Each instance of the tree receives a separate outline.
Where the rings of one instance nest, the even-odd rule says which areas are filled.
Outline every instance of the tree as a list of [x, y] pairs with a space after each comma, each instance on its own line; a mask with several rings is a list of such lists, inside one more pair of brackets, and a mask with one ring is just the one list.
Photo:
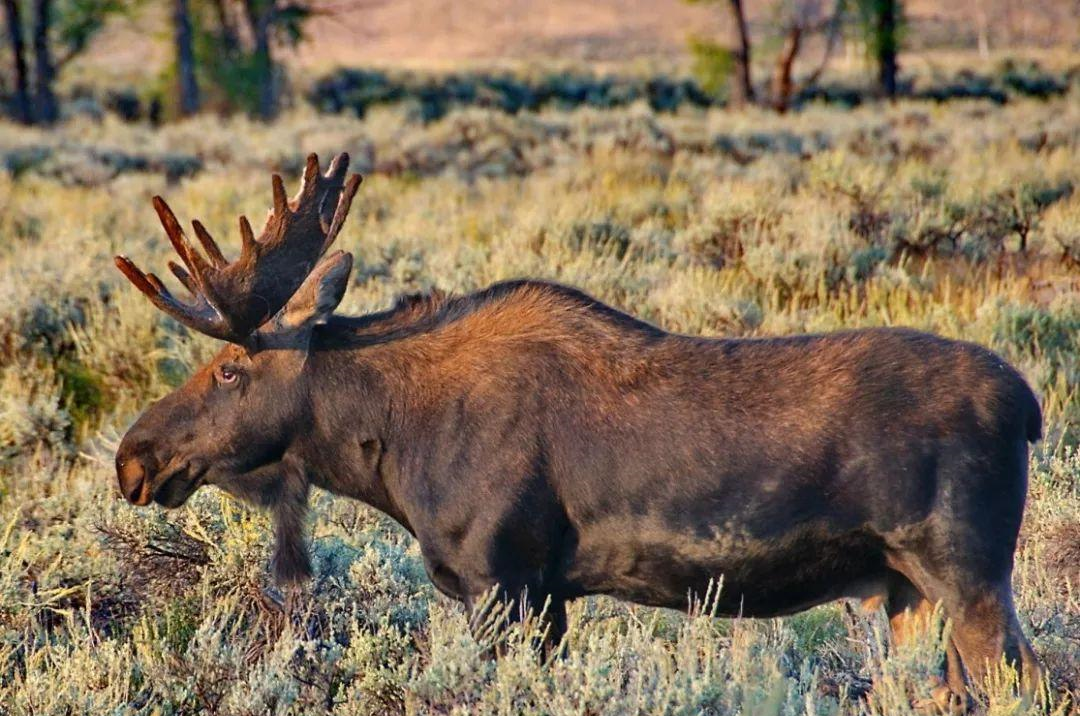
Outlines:
[[883, 95], [891, 99], [895, 98], [897, 89], [898, 55], [903, 24], [903, 12], [900, 0], [857, 0], [860, 23], [869, 53], [877, 64], [878, 84]]
[[[825, 32], [824, 50], [817, 65], [804, 79], [802, 86], [808, 86], [817, 81], [830, 59], [840, 35], [848, 5], [847, 0], [772, 0], [771, 17], [763, 26], [779, 32], [769, 32], [763, 40], [766, 48], [775, 40], [780, 40], [769, 88], [768, 103], [779, 112], [785, 112], [798, 91], [794, 76], [795, 62], [811, 36]], [[735, 49], [697, 38], [690, 38], [690, 48], [695, 57], [694, 70], [706, 91], [715, 91], [721, 85], [729, 85], [730, 105], [737, 106], [756, 100], [750, 69], [751, 44], [741, 0], [727, 0], [736, 45]], [[691, 2], [708, 2], [717, 0], [687, 0]]]
[[37, 122], [47, 124], [55, 122], [59, 117], [59, 110], [54, 88], [56, 69], [51, 51], [50, 30], [53, 21], [52, 12], [52, 0], [33, 0], [33, 44], [35, 91], [34, 97], [35, 109], [35, 118]]
[[279, 109], [277, 95], [275, 65], [271, 45], [271, 31], [277, 17], [277, 9], [275, 0], [245, 0], [249, 25], [253, 28], [254, 48], [253, 61], [258, 84], [258, 99], [257, 112], [259, 117], [265, 120], [271, 120], [277, 116]]
[[990, 51], [988, 18], [985, 4], [985, 0], [973, 0], [977, 33], [977, 42], [980, 58], [985, 61], [989, 59]]
[[30, 102], [29, 75], [27, 66], [25, 45], [20, 8], [15, 0], [4, 0], [4, 8], [10, 43], [13, 55], [14, 83], [14, 109], [16, 122], [29, 123], [33, 120]]
[[715, 85], [721, 74], [727, 79], [729, 105], [736, 107], [743, 106], [756, 100], [751, 73], [751, 42], [741, 0], [686, 0], [689, 4], [725, 2], [728, 9], [732, 39], [728, 47], [697, 38], [691, 38], [690, 42], [691, 50], [697, 58], [696, 63], [698, 73], [708, 76], [706, 84]]
[[314, 13], [307, 0], [200, 0], [195, 3], [195, 63], [205, 85], [216, 91], [218, 103], [230, 109], [238, 106], [265, 120], [272, 120], [280, 111], [282, 69], [274, 56], [276, 47], [294, 45], [303, 39], [303, 25]]
[[[766, 27], [779, 29], [780, 48], [776, 57], [768, 99], [772, 107], [780, 112], [786, 111], [798, 90], [794, 78], [795, 62], [810, 36], [825, 33], [824, 51], [816, 67], [805, 78], [802, 86], [807, 86], [817, 81], [830, 59], [840, 35], [848, 5], [848, 0], [774, 0], [771, 4], [772, 18]], [[730, 104], [737, 107], [756, 100], [751, 73], [751, 42], [742, 0], [726, 0], [731, 23], [734, 47], [727, 47], [697, 38], [691, 38], [690, 47], [695, 57], [695, 73], [708, 91], [715, 91], [720, 84], [728, 84]], [[766, 39], [767, 44], [777, 36], [770, 32]], [[715, 2], [719, 0], [688, 0], [688, 2]]]
[[173, 21], [180, 113], [185, 116], [193, 114], [198, 111], [200, 104], [199, 90], [196, 75], [191, 19], [187, 0], [174, 0], [173, 9]]
[[834, 0], [832, 13], [826, 13], [826, 0], [784, 0], [775, 7], [777, 15], [775, 25], [780, 28], [782, 37], [782, 48], [777, 56], [771, 86], [771, 102], [774, 109], [781, 113], [786, 111], [796, 90], [793, 73], [795, 61], [809, 35], [826, 32], [825, 47], [819, 64], [803, 81], [804, 87], [815, 83], [828, 63], [840, 33], [845, 7], [845, 0]]
[[772, 92], [773, 108], [780, 113], [784, 113], [787, 109], [794, 91], [793, 68], [795, 59], [800, 49], [805, 28], [800, 23], [792, 23], [785, 28], [785, 37], [783, 47], [777, 59], [772, 82]]
[[286, 46], [296, 46], [304, 37], [303, 26], [315, 13], [308, 0], [297, 0], [280, 2], [276, 0], [244, 0], [255, 39], [254, 61], [259, 83], [259, 98], [258, 115], [264, 119], [273, 119], [279, 111], [278, 87], [280, 83], [279, 70], [272, 53], [274, 41]]
[[741, 0], [728, 0], [729, 8], [735, 31], [737, 45], [733, 52], [734, 66], [734, 75], [732, 84], [731, 99], [733, 106], [741, 106], [755, 101], [755, 94], [751, 76], [751, 45], [745, 16]]
[[[55, 87], [56, 80], [61, 70], [72, 60], [84, 51], [93, 37], [103, 27], [108, 16], [125, 10], [125, 3], [136, 0], [24, 0], [21, 6], [17, 0], [4, 0], [5, 11], [12, 48], [16, 78], [16, 112], [24, 122], [51, 123], [59, 119], [59, 108]], [[28, 48], [23, 36], [27, 5], [31, 30], [31, 43]], [[32, 60], [33, 74], [28, 70]]]

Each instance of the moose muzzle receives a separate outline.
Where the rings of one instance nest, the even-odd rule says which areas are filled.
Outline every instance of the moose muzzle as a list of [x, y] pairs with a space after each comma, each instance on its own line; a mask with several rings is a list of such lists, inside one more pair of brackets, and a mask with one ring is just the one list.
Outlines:
[[117, 473], [120, 491], [130, 503], [141, 506], [148, 505], [152, 498], [152, 492], [150, 484], [150, 477], [153, 473], [148, 470], [142, 459], [133, 455], [118, 454], [116, 461]]

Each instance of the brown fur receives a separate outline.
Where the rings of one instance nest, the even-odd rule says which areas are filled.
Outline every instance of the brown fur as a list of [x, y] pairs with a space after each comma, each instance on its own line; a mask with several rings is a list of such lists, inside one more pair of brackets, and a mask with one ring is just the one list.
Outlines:
[[[607, 594], [644, 604], [679, 608], [722, 576], [717, 613], [761, 617], [786, 615], [838, 598], [878, 599], [885, 605], [898, 640], [913, 639], [939, 601], [954, 625], [948, 655], [948, 683], [959, 692], [967, 670], [977, 687], [1002, 656], [1021, 666], [1030, 689], [1041, 673], [1012, 606], [1010, 579], [1026, 495], [1028, 445], [1042, 434], [1039, 403], [1021, 376], [998, 356], [978, 346], [898, 328], [761, 339], [711, 339], [667, 333], [566, 286], [534, 281], [509, 281], [466, 296], [409, 296], [385, 312], [352, 318], [332, 315], [348, 284], [351, 257], [338, 251], [281, 285], [299, 286], [271, 321], [237, 339], [182, 387], [147, 410], [125, 436], [117, 453], [117, 477], [128, 500], [177, 507], [203, 484], [212, 484], [274, 511], [277, 541], [273, 568], [280, 579], [295, 580], [310, 572], [302, 533], [310, 486], [362, 500], [391, 516], [417, 537], [433, 584], [471, 609], [496, 584], [501, 597], [537, 611], [549, 599], [550, 643], [565, 630], [566, 601], [589, 594]], [[196, 296], [196, 303], [178, 308], [157, 281], [120, 262], [150, 299], [197, 328], [208, 321], [214, 335], [234, 334], [227, 296]], [[340, 163], [324, 182], [312, 157], [301, 196], [327, 193], [320, 206], [338, 198], [332, 226], [311, 220], [328, 242], [340, 226], [349, 198]], [[311, 235], [271, 243], [282, 256], [311, 245]], [[275, 181], [275, 216], [287, 216], [281, 180]], [[237, 299], [250, 308], [260, 296], [236, 289]], [[200, 265], [168, 226], [183, 255]], [[196, 294], [204, 284], [188, 276]]]

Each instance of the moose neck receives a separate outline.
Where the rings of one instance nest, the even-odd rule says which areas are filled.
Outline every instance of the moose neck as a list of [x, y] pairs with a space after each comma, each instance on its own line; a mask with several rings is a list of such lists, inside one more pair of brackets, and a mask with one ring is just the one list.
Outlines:
[[306, 466], [312, 484], [329, 492], [359, 500], [389, 515], [411, 531], [405, 511], [395, 498], [393, 468], [386, 459], [393, 436], [390, 421], [391, 408], [390, 391], [385, 377], [362, 360], [360, 348], [349, 344], [330, 327], [325, 327], [323, 340], [313, 343], [305, 370], [311, 414], [308, 435], [296, 448]]

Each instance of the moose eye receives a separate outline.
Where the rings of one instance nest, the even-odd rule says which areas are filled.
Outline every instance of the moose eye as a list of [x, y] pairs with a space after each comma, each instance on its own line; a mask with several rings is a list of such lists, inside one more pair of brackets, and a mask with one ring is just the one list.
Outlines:
[[221, 366], [218, 371], [218, 382], [222, 385], [233, 385], [239, 380], [240, 372], [237, 368], [230, 366]]

